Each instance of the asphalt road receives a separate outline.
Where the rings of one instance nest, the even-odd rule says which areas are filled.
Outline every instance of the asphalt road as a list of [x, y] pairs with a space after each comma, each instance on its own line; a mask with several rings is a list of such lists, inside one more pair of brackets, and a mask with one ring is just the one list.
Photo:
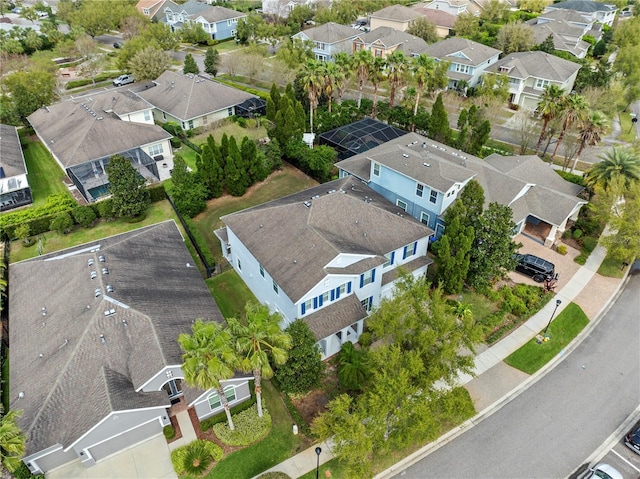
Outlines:
[[586, 460], [640, 404], [640, 322], [638, 316], [640, 309], [640, 274], [632, 276], [621, 296], [584, 341], [553, 369], [512, 401], [451, 442], [438, 449], [395, 477], [404, 479], [445, 478], [510, 478], [556, 478], [565, 477], [584, 464]]

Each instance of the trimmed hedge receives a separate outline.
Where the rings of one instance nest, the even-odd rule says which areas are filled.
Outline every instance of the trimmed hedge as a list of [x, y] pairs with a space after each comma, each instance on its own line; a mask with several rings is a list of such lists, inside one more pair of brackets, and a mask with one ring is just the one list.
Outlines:
[[248, 409], [233, 416], [234, 430], [229, 429], [226, 423], [220, 423], [213, 426], [213, 430], [218, 438], [225, 444], [233, 446], [247, 446], [259, 440], [269, 432], [272, 424], [272, 419], [266, 408], [263, 408], [263, 418], [258, 417], [257, 409]]
[[[67, 90], [93, 84], [92, 79], [79, 79], [77, 80], [72, 80], [67, 83], [65, 87]], [[111, 73], [109, 72], [105, 72], [100, 74], [95, 77], [95, 82], [98, 83], [103, 81], [110, 80], [119, 76], [119, 72], [118, 74]]]
[[262, 99], [266, 100], [270, 98], [270, 91], [265, 91], [259, 90], [231, 81], [222, 79], [217, 77], [215, 80], [219, 82], [254, 95]]
[[163, 183], [158, 185], [152, 186], [147, 188], [150, 195], [150, 199], [152, 203], [162, 201], [166, 199], [165, 189]]
[[31, 235], [37, 235], [49, 231], [51, 221], [58, 213], [67, 212], [78, 206], [73, 198], [65, 194], [56, 194], [48, 197], [45, 205], [0, 215], [0, 233], [10, 239], [15, 239], [14, 232], [16, 227], [23, 223], [27, 223], [30, 229]]
[[[256, 397], [254, 392], [253, 381], [250, 381], [251, 398], [230, 408], [230, 412], [232, 416], [244, 411], [250, 408], [256, 404]], [[227, 421], [226, 413], [223, 411], [200, 422], [200, 428], [202, 432], [208, 431], [215, 425]]]

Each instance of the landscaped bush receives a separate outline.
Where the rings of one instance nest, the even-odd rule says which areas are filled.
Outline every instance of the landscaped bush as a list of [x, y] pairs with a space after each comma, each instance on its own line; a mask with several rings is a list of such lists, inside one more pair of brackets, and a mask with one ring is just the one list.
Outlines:
[[90, 206], [86, 206], [82, 205], [84, 206], [79, 206], [73, 209], [72, 212], [73, 217], [76, 223], [86, 228], [90, 227], [96, 219], [96, 214]]
[[64, 194], [56, 194], [48, 197], [45, 205], [39, 207], [26, 209], [6, 214], [0, 215], [0, 231], [9, 238], [14, 238], [14, 227], [19, 224], [28, 222], [32, 236], [49, 231], [50, 223], [53, 216], [57, 213], [70, 210], [77, 205], [74, 199], [68, 195]]
[[66, 212], [63, 212], [56, 215], [52, 221], [50, 225], [52, 230], [57, 232], [61, 234], [65, 234], [70, 233], [74, 225], [73, 219], [71, 218], [70, 214]]
[[259, 419], [256, 408], [252, 408], [233, 416], [233, 421], [235, 428], [232, 432], [226, 423], [220, 423], [213, 426], [213, 430], [218, 438], [225, 444], [235, 446], [245, 446], [254, 443], [268, 433], [272, 425], [271, 417], [267, 410], [263, 408], [263, 417]]
[[11, 474], [17, 479], [45, 479], [45, 476], [41, 474], [36, 475], [32, 474], [24, 462], [20, 462], [18, 468]]
[[162, 201], [166, 199], [165, 189], [163, 184], [159, 184], [151, 187], [147, 187], [150, 195], [150, 199], [152, 203]]
[[207, 469], [212, 461], [218, 461], [223, 457], [223, 452], [221, 448], [213, 442], [204, 440], [196, 440], [185, 446], [180, 447], [171, 452], [171, 459], [174, 469], [178, 475], [186, 474], [193, 475], [199, 475]]
[[574, 174], [567, 171], [555, 170], [554, 170], [557, 174], [567, 181], [583, 187], [586, 187], [586, 183], [584, 179], [581, 175]]
[[358, 342], [361, 346], [365, 348], [370, 346], [372, 343], [372, 336], [370, 332], [366, 331], [360, 335]]
[[[76, 80], [72, 80], [67, 83], [65, 87], [67, 90], [93, 84], [93, 79], [78, 79]], [[96, 83], [112, 79], [117, 77], [118, 75], [114, 73], [107, 72], [99, 74], [94, 78]]]
[[576, 240], [580, 239], [582, 237], [583, 233], [584, 232], [580, 229], [575, 229], [573, 232], [573, 238]]
[[567, 246], [563, 244], [559, 244], [557, 247], [557, 252], [562, 255], [566, 255], [567, 253]]
[[506, 312], [519, 316], [525, 312], [527, 308], [525, 302], [514, 294], [511, 288], [507, 286], [503, 286], [500, 290], [502, 296], [502, 300], [501, 309]]
[[163, 432], [164, 436], [167, 440], [170, 440], [174, 438], [176, 434], [175, 428], [171, 425], [168, 425], [163, 428]]
[[94, 207], [97, 214], [100, 218], [109, 219], [114, 218], [113, 204], [111, 198], [108, 198], [93, 204], [92, 207]]
[[[251, 398], [241, 403], [234, 406], [230, 409], [232, 416], [250, 408], [256, 404], [256, 399], [254, 387], [254, 382], [250, 380], [249, 385], [251, 393]], [[204, 432], [212, 428], [216, 424], [228, 421], [227, 420], [226, 413], [222, 411], [200, 422], [200, 429]]]
[[590, 236], [587, 236], [583, 238], [582, 243], [582, 249], [590, 253], [594, 250], [598, 243], [597, 239]]
[[258, 476], [258, 479], [291, 479], [291, 477], [285, 473], [278, 471], [274, 471], [272, 472], [268, 472]]
[[178, 123], [172, 122], [166, 122], [161, 125], [164, 130], [171, 134], [175, 137], [180, 137], [184, 136], [184, 133], [182, 128]]
[[181, 144], [181, 141], [179, 137], [178, 137], [175, 136], [170, 139], [171, 146], [175, 149], [180, 148]]

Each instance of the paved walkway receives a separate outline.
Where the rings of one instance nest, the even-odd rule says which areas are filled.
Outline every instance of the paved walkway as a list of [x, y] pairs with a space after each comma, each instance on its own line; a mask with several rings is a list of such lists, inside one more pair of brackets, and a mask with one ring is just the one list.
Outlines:
[[183, 411], [179, 412], [175, 416], [178, 422], [182, 436], [181, 438], [170, 443], [169, 444], [169, 450], [172, 451], [179, 447], [186, 445], [197, 439], [197, 436], [188, 412], [187, 409]]
[[[407, 465], [416, 461], [438, 446], [454, 437], [473, 424], [474, 419], [488, 414], [498, 408], [530, 383], [533, 377], [512, 368], [503, 362], [505, 358], [537, 335], [544, 329], [556, 307], [556, 301], [550, 301], [545, 307], [507, 337], [476, 355], [475, 376], [463, 375], [459, 378], [459, 384], [465, 386], [469, 391], [476, 407], [480, 413], [460, 427], [456, 428], [390, 468], [377, 475], [376, 479], [390, 478]], [[600, 317], [623, 283], [621, 279], [605, 278], [596, 273], [606, 255], [606, 250], [598, 245], [589, 257], [585, 265], [580, 267], [557, 293], [555, 299], [559, 299], [561, 303], [555, 312], [555, 318], [570, 302], [576, 302], [592, 320]], [[294, 479], [316, 469], [317, 458], [314, 446], [274, 467], [268, 471], [282, 471]], [[323, 443], [319, 463], [323, 464], [333, 458], [328, 444]]]

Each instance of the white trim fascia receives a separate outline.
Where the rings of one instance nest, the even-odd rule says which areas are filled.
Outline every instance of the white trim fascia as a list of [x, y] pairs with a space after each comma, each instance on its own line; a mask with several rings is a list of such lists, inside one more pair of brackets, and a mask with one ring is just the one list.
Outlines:
[[[236, 384], [231, 384], [235, 387], [239, 387], [243, 382], [248, 382], [255, 379], [254, 375], [241, 378], [232, 378], [228, 380], [222, 381], [223, 389], [225, 384], [232, 382], [236, 382]], [[197, 403], [202, 402], [203, 397], [207, 396], [216, 390], [216, 388], [211, 388], [206, 391], [200, 395], [190, 403], [188, 403], [188, 407], [193, 407]]]
[[[139, 392], [143, 390], [146, 385], [147, 385], [161, 374], [165, 372], [170, 368], [177, 368], [182, 369], [182, 364], [178, 364], [180, 365], [167, 365], [150, 378], [135, 390], [135, 392]], [[172, 378], [168, 378], [168, 380], [174, 379], [173, 376]], [[180, 379], [184, 379], [184, 377], [178, 377]], [[177, 223], [176, 226], [177, 228]], [[183, 240], [184, 242], [184, 237]], [[183, 375], [184, 376], [184, 372]]]
[[[129, 432], [137, 428], [153, 422], [154, 421], [159, 421], [162, 427], [162, 422], [158, 416], [149, 420], [132, 427], [110, 437], [86, 447], [81, 450], [89, 453], [89, 449], [93, 447], [97, 446], [111, 440]], [[122, 451], [117, 451], [120, 452]]]

